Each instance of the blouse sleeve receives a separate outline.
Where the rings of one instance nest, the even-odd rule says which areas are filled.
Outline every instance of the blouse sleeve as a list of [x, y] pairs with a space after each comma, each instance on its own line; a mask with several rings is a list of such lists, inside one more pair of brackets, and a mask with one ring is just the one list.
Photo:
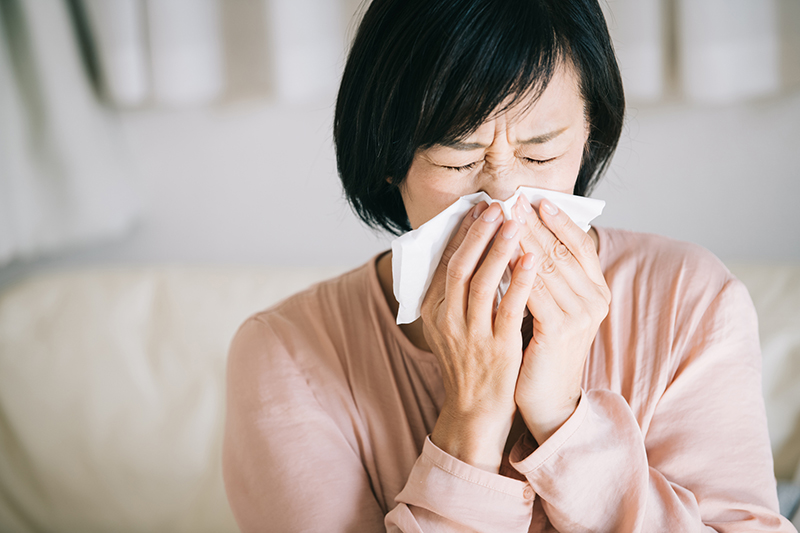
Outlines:
[[482, 470], [461, 461], [435, 446], [428, 436], [424, 445], [422, 453], [415, 464], [403, 490], [396, 498], [398, 504], [386, 517], [386, 527], [389, 532], [402, 531], [407, 533], [430, 532], [492, 532], [523, 533], [529, 531], [532, 514], [534, 494], [527, 482], [509, 478]]
[[439, 449], [427, 439], [403, 490], [395, 499], [398, 505], [386, 514], [376, 498], [350, 427], [353, 422], [331, 415], [331, 407], [309, 383], [309, 370], [301, 367], [269, 324], [257, 319], [249, 319], [237, 332], [229, 352], [227, 374], [227, 409], [223, 453], [223, 471], [227, 496], [236, 521], [243, 532], [323, 531], [364, 533], [384, 531], [423, 532], [456, 532], [471, 531], [517, 533], [527, 533], [531, 519], [533, 495], [528, 483], [483, 471], [460, 461]]
[[539, 448], [525, 436], [512, 449], [512, 465], [528, 479], [555, 530], [575, 532], [601, 531], [630, 532], [675, 531], [760, 532], [796, 532], [790, 522], [779, 515], [771, 453], [761, 388], [761, 363], [755, 311], [744, 285], [731, 278], [690, 330], [675, 357], [674, 374], [658, 402], [651, 422], [644, 434], [626, 400], [620, 394], [605, 390], [585, 390], [574, 414]]
[[357, 452], [316, 398], [305, 377], [291, 356], [265, 322], [251, 318], [238, 331], [229, 350], [227, 373], [227, 407], [223, 451], [223, 472], [227, 496], [234, 516], [242, 532], [334, 531], [375, 532], [383, 530], [383, 514], [371, 490], [370, 483]]

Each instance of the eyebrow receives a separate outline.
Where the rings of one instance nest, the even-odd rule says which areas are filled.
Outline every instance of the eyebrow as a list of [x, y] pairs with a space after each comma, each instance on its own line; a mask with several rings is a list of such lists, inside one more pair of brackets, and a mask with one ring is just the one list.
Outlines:
[[[559, 136], [569, 128], [565, 127], [558, 130], [550, 132], [517, 142], [516, 145], [544, 144]], [[444, 147], [455, 149], [461, 151], [468, 151], [488, 148], [488, 145], [484, 145], [479, 143], [466, 143], [456, 140], [457, 141], [442, 142], [438, 144]]]

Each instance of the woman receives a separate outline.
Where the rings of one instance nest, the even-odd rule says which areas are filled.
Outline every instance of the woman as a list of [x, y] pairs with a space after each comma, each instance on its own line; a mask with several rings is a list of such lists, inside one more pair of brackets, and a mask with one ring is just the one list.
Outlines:
[[[227, 492], [236, 519], [243, 531], [698, 531], [795, 531], [778, 511], [760, 382], [760, 356], [754, 310], [744, 287], [707, 250], [656, 236], [595, 227], [586, 234], [552, 203], [543, 201], [538, 212], [521, 199], [505, 221], [497, 205], [478, 204], [450, 241], [427, 292], [419, 321], [397, 327], [390, 253], [381, 254], [362, 267], [314, 287], [248, 319], [239, 330], [230, 349], [224, 467]], [[585, 196], [603, 173], [620, 135], [624, 105], [620, 78], [600, 7], [590, 0], [375, 0], [364, 16], [345, 68], [336, 108], [335, 136], [339, 173], [350, 201], [364, 222], [397, 234], [419, 227], [462, 196], [482, 191], [504, 201], [521, 185]], [[497, 305], [495, 291], [507, 267], [513, 270], [511, 286]]]

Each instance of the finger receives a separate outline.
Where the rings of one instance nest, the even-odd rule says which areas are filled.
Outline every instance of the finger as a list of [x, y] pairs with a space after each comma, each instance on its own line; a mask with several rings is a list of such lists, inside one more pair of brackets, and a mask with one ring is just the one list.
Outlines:
[[483, 254], [502, 223], [502, 211], [498, 205], [493, 205], [485, 208], [477, 219], [471, 224], [462, 240], [453, 251], [446, 266], [444, 297], [449, 309], [463, 317], [467, 306], [470, 283]]
[[[569, 315], [577, 314], [581, 311], [584, 300], [591, 295], [594, 285], [587, 277], [579, 265], [575, 264], [579, 272], [575, 273], [572, 285], [554, 258], [546, 254], [539, 262], [538, 276], [543, 282], [548, 293], [560, 310]], [[578, 291], [574, 285], [581, 285], [582, 293]], [[568, 253], [565, 246], [561, 245], [561, 249]]]
[[[604, 299], [603, 292], [600, 286], [591, 280], [583, 267], [569, 250], [562, 242], [558, 241], [552, 253], [551, 258], [554, 262], [558, 271], [574, 293], [584, 301], [593, 301], [598, 298]], [[557, 295], [554, 295], [555, 299], [561, 306], [561, 301]], [[548, 278], [545, 278], [545, 282], [548, 283]]]
[[521, 323], [523, 319], [525, 309], [536, 275], [534, 267], [536, 262], [533, 254], [528, 253], [522, 256], [514, 267], [509, 288], [499, 304], [495, 321], [495, 334], [501, 336], [519, 333]]
[[488, 251], [484, 260], [474, 275], [470, 283], [467, 316], [469, 324], [476, 324], [480, 327], [491, 327], [497, 289], [507, 268], [519, 245], [519, 234], [520, 224], [513, 220], [507, 220], [498, 232]]
[[[572, 288], [584, 299], [591, 300], [599, 293], [606, 303], [610, 302], [611, 295], [604, 278], [591, 237], [584, 232], [561, 210], [557, 210], [556, 215], [551, 215], [546, 209], [556, 206], [544, 199], [540, 204], [539, 216], [536, 214], [525, 199], [521, 197], [518, 201], [527, 221], [528, 231], [524, 231], [520, 241], [523, 251], [531, 251], [538, 257], [549, 256], [556, 260], [559, 270]], [[582, 263], [549, 227], [545, 226], [542, 217], [553, 222], [548, 216], [557, 218], [560, 225], [570, 232], [568, 238], [564, 232], [564, 238], [578, 248], [588, 245], [590, 249], [582, 252], [584, 259]], [[559, 304], [567, 306], [568, 302], [562, 299]], [[586, 239], [581, 243], [575, 243], [581, 239]]]
[[537, 272], [527, 299], [527, 306], [536, 321], [543, 323], [552, 323], [561, 321], [565, 318], [565, 313], [555, 301], [550, 291], [545, 284], [541, 275]]
[[468, 213], [464, 218], [456, 233], [447, 244], [438, 264], [425, 297], [427, 301], [429, 296], [433, 301], [441, 301], [444, 297], [445, 292], [448, 267], [453, 255], [463, 241], [471, 227], [487, 206], [486, 202], [480, 202], [472, 209]]
[[575, 258], [592, 281], [599, 285], [605, 285], [605, 280], [599, 262], [594, 242], [591, 237], [576, 224], [561, 210], [551, 202], [543, 199], [540, 205], [540, 217], [555, 238], [566, 246], [569, 251]]
[[541, 258], [543, 253], [548, 253], [554, 246], [556, 242], [556, 237], [543, 223], [528, 201], [520, 195], [514, 208], [516, 218], [524, 221], [525, 227], [521, 236], [520, 242], [524, 252], [532, 252], [536, 258]]

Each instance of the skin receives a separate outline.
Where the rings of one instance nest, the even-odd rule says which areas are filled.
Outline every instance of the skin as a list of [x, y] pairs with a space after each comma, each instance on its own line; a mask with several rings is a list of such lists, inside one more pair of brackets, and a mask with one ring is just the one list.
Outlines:
[[[402, 328], [413, 344], [438, 356], [447, 397], [430, 439], [438, 448], [471, 465], [498, 473], [504, 453], [522, 432], [529, 431], [538, 444], [546, 441], [577, 408], [586, 357], [600, 324], [607, 314], [611, 296], [597, 258], [596, 234], [586, 234], [561, 211], [547, 212], [552, 203], [543, 201], [538, 215], [522, 197], [514, 207], [514, 219], [505, 222], [498, 206], [482, 203], [469, 213], [446, 249], [423, 303], [421, 319]], [[417, 152], [400, 192], [412, 227], [416, 229], [462, 196], [483, 190], [494, 199], [507, 199], [520, 186], [537, 187], [572, 194], [589, 131], [575, 73], [568, 64], [559, 69], [541, 96], [532, 106], [521, 105], [492, 117], [456, 146], [435, 146]], [[378, 275], [388, 303], [396, 313], [397, 303], [392, 294], [391, 252], [378, 261]], [[495, 313], [493, 295], [508, 264], [513, 268], [512, 284]], [[533, 317], [534, 337], [523, 352], [520, 330], [526, 306]]]

